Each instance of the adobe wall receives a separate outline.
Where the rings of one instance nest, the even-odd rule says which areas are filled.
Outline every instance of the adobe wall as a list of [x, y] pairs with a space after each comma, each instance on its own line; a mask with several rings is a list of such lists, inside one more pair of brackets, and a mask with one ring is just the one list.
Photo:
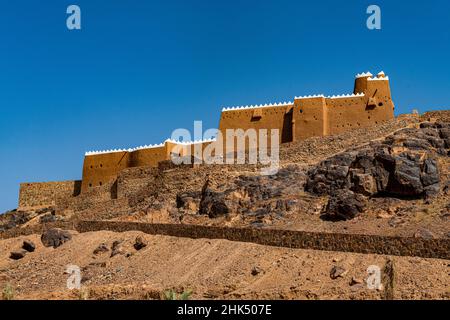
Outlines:
[[82, 182], [82, 186], [81, 190], [83, 194], [85, 192], [89, 189], [97, 186], [101, 186], [115, 179], [120, 171], [128, 167], [129, 159], [129, 153], [125, 151], [120, 152], [112, 152], [86, 156], [84, 160]]
[[167, 145], [165, 145], [160, 147], [154, 148], [142, 149], [134, 151], [129, 153], [129, 160], [128, 167], [152, 166], [157, 166], [160, 161], [166, 160], [168, 156], [167, 153]]
[[251, 128], [258, 129], [280, 129], [283, 125], [284, 116], [287, 110], [293, 106], [291, 103], [286, 105], [280, 106], [263, 107], [254, 109], [253, 108], [237, 110], [225, 111], [222, 112], [219, 124], [219, 130], [225, 134], [224, 130], [229, 129], [242, 129], [246, 130]]
[[71, 198], [81, 193], [81, 181], [78, 180], [74, 181], [43, 182], [37, 183], [20, 183], [19, 200], [19, 209], [26, 209], [38, 207], [52, 206], [56, 205], [57, 198], [61, 197], [66, 198]]
[[101, 153], [85, 156], [83, 168], [82, 187], [82, 192], [84, 193], [91, 188], [101, 186], [107, 183], [114, 181], [122, 170], [130, 167], [149, 166], [157, 166], [159, 162], [168, 159], [167, 145], [165, 145], [160, 147], [140, 149], [129, 152], [130, 151], [122, 151], [105, 153]]
[[[231, 142], [227, 137], [226, 129], [241, 129], [245, 131], [249, 129], [255, 129], [256, 137], [256, 142], [258, 146], [260, 145], [259, 138], [259, 129], [267, 129], [267, 137], [266, 146], [269, 150], [272, 143], [271, 134], [271, 130], [275, 129], [279, 130], [279, 139], [278, 143], [292, 142], [292, 132], [291, 127], [292, 119], [286, 120], [292, 113], [293, 103], [285, 103], [287, 104], [268, 106], [262, 106], [255, 108], [241, 109], [226, 111], [222, 111], [220, 116], [219, 129], [223, 138], [223, 154], [225, 155], [227, 151], [227, 144], [233, 146], [231, 150], [237, 150], [238, 140], [236, 136]], [[245, 145], [243, 150], [248, 150], [250, 147], [249, 137], [246, 137], [244, 141]]]
[[294, 124], [293, 128], [295, 141], [304, 139], [315, 136], [323, 136], [329, 134], [328, 125], [329, 123], [327, 111], [326, 99], [322, 95], [322, 97], [305, 98], [295, 99], [294, 104], [293, 116]]
[[280, 129], [280, 143], [302, 140], [315, 136], [323, 136], [337, 134], [353, 129], [375, 125], [394, 118], [394, 105], [392, 101], [388, 77], [381, 73], [376, 76], [369, 74], [358, 75], [355, 81], [352, 95], [326, 97], [322, 95], [295, 98], [293, 103], [287, 103], [270, 106], [250, 106], [226, 109], [222, 111], [219, 127], [220, 131], [225, 134], [226, 129]]
[[122, 170], [129, 168], [150, 166], [151, 167], [158, 167], [159, 163], [171, 159], [171, 153], [174, 151], [182, 157], [189, 154], [194, 155], [195, 149], [195, 145], [199, 146], [198, 150], [202, 153], [211, 142], [188, 144], [179, 144], [167, 141], [161, 146], [137, 149], [132, 151], [118, 151], [88, 155], [85, 156], [83, 168], [82, 188], [81, 189], [82, 193], [86, 192], [90, 189], [101, 186], [114, 181]]
[[[355, 128], [366, 127], [379, 124], [384, 121], [394, 119], [394, 105], [392, 101], [388, 79], [381, 75], [378, 77], [374, 77], [374, 80], [369, 80], [369, 77], [360, 77], [355, 80], [354, 94], [364, 93], [364, 96], [356, 97], [343, 97], [331, 99], [326, 99], [328, 118], [328, 122], [329, 134], [338, 134]], [[356, 92], [363, 89], [364, 91]]]
[[[289, 142], [289, 132], [283, 131], [283, 128], [287, 128], [291, 125], [285, 121], [286, 115], [292, 110], [293, 104], [285, 104], [281, 106], [266, 106], [258, 108], [252, 108], [236, 110], [222, 111], [219, 124], [219, 128], [226, 144], [226, 129], [243, 129], [244, 131], [250, 129], [267, 129], [269, 137], [268, 148], [270, 145], [270, 129], [280, 129], [279, 138], [279, 143]], [[236, 138], [234, 143], [236, 146]], [[248, 147], [246, 144], [246, 150]]]

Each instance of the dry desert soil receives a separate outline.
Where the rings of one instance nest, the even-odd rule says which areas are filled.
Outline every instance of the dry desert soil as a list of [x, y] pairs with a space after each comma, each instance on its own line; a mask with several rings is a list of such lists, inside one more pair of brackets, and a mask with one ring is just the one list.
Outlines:
[[[106, 231], [99, 232], [74, 233], [73, 239], [56, 249], [44, 247], [37, 235], [0, 240], [0, 278], [2, 283], [9, 282], [14, 283], [17, 299], [77, 299], [81, 298], [100, 299], [160, 299], [165, 291], [172, 288], [179, 292], [192, 291], [192, 299], [393, 299], [450, 299], [449, 290], [450, 264], [448, 260], [390, 256], [282, 248], [222, 240], [196, 239], [149, 235], [138, 232], [117, 233]], [[367, 269], [371, 266], [378, 266], [382, 272], [392, 260], [394, 271], [386, 278], [383, 273], [382, 288], [369, 289], [365, 281], [369, 276]], [[67, 290], [68, 275], [66, 271], [68, 265], [78, 265], [82, 271], [82, 284], [87, 293]], [[36, 250], [17, 262], [9, 258], [9, 252], [18, 248], [26, 238], [36, 243]], [[111, 250], [96, 255], [92, 253], [102, 242], [110, 247], [115, 240], [123, 241], [123, 253], [111, 257]], [[142, 236], [149, 244], [138, 252], [133, 246], [136, 236]], [[343, 274], [334, 280], [329, 276], [334, 266], [343, 268]]]

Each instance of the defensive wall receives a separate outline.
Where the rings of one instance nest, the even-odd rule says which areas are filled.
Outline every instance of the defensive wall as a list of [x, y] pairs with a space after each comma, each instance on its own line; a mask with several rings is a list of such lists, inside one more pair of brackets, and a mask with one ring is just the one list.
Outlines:
[[[279, 143], [286, 143], [304, 139], [314, 136], [320, 136], [338, 134], [345, 131], [377, 124], [394, 118], [394, 105], [392, 101], [388, 77], [381, 71], [376, 77], [369, 73], [357, 74], [352, 94], [326, 97], [322, 95], [295, 97], [293, 102], [226, 108], [222, 110], [219, 125], [223, 138], [223, 151], [227, 143], [227, 129], [255, 129], [257, 133], [261, 129], [269, 129], [267, 144], [268, 149], [271, 145], [270, 130], [279, 129]], [[147, 146], [126, 150], [113, 150], [90, 152], [86, 154], [83, 168], [82, 193], [88, 189], [116, 179], [119, 172], [126, 168], [144, 166], [157, 166], [159, 162], [171, 159], [171, 155], [176, 148], [177, 154], [182, 156], [194, 153], [195, 144], [200, 144], [202, 152], [212, 141], [181, 143], [170, 139], [159, 145]], [[233, 137], [231, 144], [236, 146], [238, 137]], [[249, 139], [245, 143], [245, 149], [249, 149]], [[259, 146], [258, 136], [255, 137]]]
[[[292, 102], [225, 108], [222, 111], [219, 124], [219, 130], [224, 137], [222, 149], [228, 144], [236, 145], [238, 138], [234, 136], [232, 142], [226, 139], [226, 129], [256, 130], [265, 129], [269, 131], [267, 146], [270, 150], [271, 143], [270, 132], [273, 128], [279, 130], [279, 143], [285, 143], [303, 140], [310, 137], [332, 135], [353, 129], [366, 127], [394, 118], [394, 106], [391, 96], [389, 78], [381, 71], [377, 76], [367, 73], [358, 74], [355, 79], [353, 93], [344, 95], [333, 96], [315, 95], [311, 96], [295, 97]], [[180, 142], [168, 139], [163, 143], [157, 145], [143, 146], [132, 149], [126, 149], [86, 152], [84, 160], [81, 183], [77, 182], [77, 188], [73, 193], [69, 184], [63, 182], [61, 186], [57, 182], [45, 184], [22, 184], [19, 199], [19, 206], [37, 206], [54, 204], [56, 198], [67, 197], [85, 193], [92, 188], [115, 182], [120, 172], [127, 168], [141, 167], [146, 166], [157, 167], [160, 163], [171, 159], [174, 152], [179, 156], [195, 155], [197, 151], [203, 152], [214, 140], [188, 142]], [[245, 142], [245, 150], [250, 146], [248, 138]]]
[[168, 140], [159, 145], [149, 146], [144, 146], [133, 149], [121, 150], [95, 151], [86, 153], [83, 168], [83, 175], [81, 191], [83, 193], [92, 187], [101, 186], [116, 179], [119, 173], [126, 168], [149, 166], [157, 167], [159, 163], [171, 159], [171, 154], [176, 151], [177, 155], [181, 157], [194, 154], [196, 144], [203, 151], [206, 146], [212, 142], [211, 140], [200, 142], [188, 142], [182, 143]]

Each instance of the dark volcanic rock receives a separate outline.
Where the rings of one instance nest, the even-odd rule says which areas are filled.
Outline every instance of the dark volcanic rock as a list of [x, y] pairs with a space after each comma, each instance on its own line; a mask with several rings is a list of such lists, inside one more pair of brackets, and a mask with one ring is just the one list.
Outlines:
[[14, 260], [18, 260], [24, 258], [27, 252], [26, 250], [18, 250], [20, 251], [15, 251], [10, 253], [10, 258]]
[[108, 252], [109, 250], [108, 246], [104, 243], [101, 243], [95, 250], [94, 248], [93, 254], [97, 254], [95, 255], [102, 253]]
[[56, 215], [52, 214], [53, 213], [49, 213], [44, 215], [39, 218], [41, 224], [42, 223], [47, 223], [54, 222], [58, 220]]
[[363, 194], [369, 196], [375, 194], [377, 191], [377, 185], [376, 180], [373, 175], [367, 173], [361, 174], [363, 173], [355, 173], [353, 177], [354, 184], [354, 188], [355, 192]]
[[209, 186], [210, 183], [208, 179], [202, 189], [202, 195], [200, 203], [199, 213], [203, 215], [207, 215], [211, 218], [217, 218], [215, 217], [225, 216], [229, 214], [231, 210], [230, 209], [225, 198], [225, 194], [221, 192], [216, 192], [212, 190]]
[[420, 163], [401, 157], [397, 157], [396, 159], [394, 171], [390, 174], [390, 183], [387, 189], [382, 191], [387, 191], [389, 194], [403, 196], [420, 196], [423, 192], [423, 186], [420, 178], [421, 176]]
[[331, 220], [347, 220], [352, 219], [364, 211], [366, 205], [366, 201], [364, 197], [349, 190], [338, 190], [333, 194], [331, 195], [325, 210], [325, 217]]
[[344, 277], [348, 272], [347, 270], [343, 268], [338, 266], [335, 266], [331, 269], [330, 274], [330, 278], [333, 279], [337, 279], [339, 277]]
[[36, 248], [35, 244], [31, 241], [29, 240], [25, 240], [23, 243], [22, 248], [29, 252], [34, 252]]
[[440, 178], [437, 163], [435, 160], [431, 159], [427, 159], [424, 163], [424, 167], [423, 171], [421, 175], [421, 179], [422, 183], [424, 186], [428, 186], [436, 184], [440, 182]]
[[72, 236], [69, 231], [64, 230], [56, 228], [52, 228], [44, 232], [41, 237], [41, 242], [45, 245], [43, 246], [56, 248], [60, 246], [64, 243], [70, 240], [71, 240]]
[[382, 142], [373, 142], [359, 149], [345, 152], [325, 160], [308, 172], [308, 178], [305, 190], [318, 195], [334, 195], [337, 190], [348, 189], [366, 196], [382, 195], [398, 197], [419, 198], [429, 198], [437, 195], [440, 190], [440, 174], [435, 154], [446, 154], [445, 145], [441, 137], [449, 137], [449, 132], [447, 127], [439, 129], [439, 124], [429, 124], [420, 129], [409, 128], [403, 129], [388, 137]]
[[140, 250], [147, 246], [148, 244], [146, 240], [141, 236], [137, 236], [135, 240], [134, 247], [136, 250]]

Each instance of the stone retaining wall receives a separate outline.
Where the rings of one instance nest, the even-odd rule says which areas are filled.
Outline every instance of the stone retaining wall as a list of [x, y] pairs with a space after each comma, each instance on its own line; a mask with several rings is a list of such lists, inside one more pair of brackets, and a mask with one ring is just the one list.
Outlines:
[[264, 245], [293, 248], [319, 250], [377, 254], [401, 256], [416, 256], [426, 258], [450, 259], [450, 239], [429, 239], [409, 237], [400, 237], [354, 234], [322, 233], [274, 229], [239, 228], [173, 224], [158, 224], [106, 221], [81, 221], [77, 223], [62, 223], [42, 225], [30, 228], [11, 230], [1, 233], [0, 238], [8, 238], [35, 233], [39, 233], [52, 226], [61, 228], [74, 229], [80, 232], [91, 232], [105, 230], [117, 232], [134, 231], [139, 231], [149, 234], [181, 237], [197, 239], [201, 238], [216, 239], [224, 239], [232, 241], [249, 242]]
[[353, 252], [360, 253], [370, 253], [403, 256], [418, 256], [426, 258], [435, 258], [450, 259], [450, 239], [429, 239], [406, 237], [394, 237], [356, 234], [344, 234], [324, 233], [271, 229], [217, 227], [179, 224], [155, 224], [124, 222], [98, 221], [81, 221], [77, 227], [79, 232], [106, 230], [121, 232], [132, 230], [136, 230], [151, 234], [193, 238], [226, 239], [232, 241], [250, 242], [265, 245], [294, 248], [319, 250]]
[[20, 183], [19, 204], [19, 208], [31, 208], [49, 206], [55, 206], [57, 198], [71, 198], [79, 194], [81, 190], [81, 181], [63, 181], [59, 182], [51, 182], [29, 183]]

